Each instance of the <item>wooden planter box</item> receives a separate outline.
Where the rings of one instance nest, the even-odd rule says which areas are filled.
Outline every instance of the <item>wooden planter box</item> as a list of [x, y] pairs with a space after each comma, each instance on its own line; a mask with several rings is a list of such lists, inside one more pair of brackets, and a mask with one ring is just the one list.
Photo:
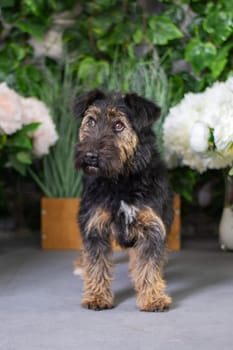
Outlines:
[[77, 214], [79, 208], [80, 200], [75, 198], [42, 198], [41, 205], [41, 237], [42, 249], [52, 249], [57, 250], [80, 249], [81, 245], [81, 240], [79, 228], [77, 222]]
[[[80, 199], [72, 198], [42, 198], [41, 205], [41, 239], [42, 249], [63, 250], [68, 250], [72, 249], [76, 250], [80, 249], [82, 244], [81, 240], [80, 231], [77, 222], [77, 215], [80, 203]], [[174, 199], [174, 205], [175, 215], [172, 227], [168, 237], [168, 248], [174, 250], [180, 250], [180, 198], [177, 194]], [[117, 250], [122, 249], [113, 242], [113, 249]]]
[[173, 224], [172, 225], [170, 231], [168, 235], [168, 249], [175, 250], [180, 250], [181, 246], [181, 204], [180, 195], [176, 194], [175, 194], [173, 202], [174, 216]]

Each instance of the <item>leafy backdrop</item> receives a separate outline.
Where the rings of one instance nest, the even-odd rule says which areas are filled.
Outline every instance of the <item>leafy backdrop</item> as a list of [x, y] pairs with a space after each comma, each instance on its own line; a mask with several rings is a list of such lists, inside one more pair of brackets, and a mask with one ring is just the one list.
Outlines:
[[[56, 100], [56, 96], [51, 91], [51, 85], [45, 77], [61, 75], [69, 69], [69, 75], [77, 93], [94, 87], [113, 88], [124, 90], [134, 89], [141, 94], [158, 101], [163, 110], [163, 117], [167, 112], [168, 108], [180, 101], [186, 91], [201, 91], [217, 80], [224, 80], [233, 73], [233, 0], [206, 1], [200, 0], [164, 0], [157, 1], [153, 0], [78, 0], [1, 0], [0, 9], [0, 81], [5, 81], [24, 96], [33, 96]], [[195, 176], [191, 170], [184, 168], [182, 177], [174, 171], [175, 187], [181, 192], [186, 187], [185, 197], [191, 199], [189, 191], [195, 182]], [[161, 139], [161, 124], [157, 131]], [[61, 111], [66, 116], [66, 110]]]
[[[144, 60], [153, 59], [154, 52], [157, 53], [166, 72], [169, 77], [169, 85], [172, 91], [172, 103], [179, 101], [187, 90], [200, 91], [217, 79], [225, 79], [233, 69], [233, 0], [206, 1], [198, 0], [161, 1], [137, 0], [95, 0], [90, 1], [62, 0], [58, 1], [52, 0], [1, 0], [0, 22], [1, 30], [0, 38], [1, 42], [0, 51], [0, 80], [4, 80], [24, 94], [36, 94], [37, 86], [43, 82], [42, 71], [44, 67], [54, 70], [62, 68], [65, 61], [69, 60], [71, 69], [74, 75], [79, 78], [81, 84], [91, 86], [104, 85], [109, 78], [112, 62], [116, 60], [130, 63], [131, 70], [137, 60]], [[30, 83], [30, 91], [28, 87], [28, 79]]]

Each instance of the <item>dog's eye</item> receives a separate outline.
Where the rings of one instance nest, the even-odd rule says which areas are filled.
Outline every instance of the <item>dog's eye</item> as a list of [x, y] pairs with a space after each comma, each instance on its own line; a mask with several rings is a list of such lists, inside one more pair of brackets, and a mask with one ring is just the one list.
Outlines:
[[94, 118], [90, 117], [87, 122], [87, 125], [90, 127], [95, 127], [96, 123], [96, 120]]
[[113, 127], [114, 131], [119, 132], [123, 131], [125, 129], [125, 125], [120, 121], [116, 121], [115, 123], [114, 121]]

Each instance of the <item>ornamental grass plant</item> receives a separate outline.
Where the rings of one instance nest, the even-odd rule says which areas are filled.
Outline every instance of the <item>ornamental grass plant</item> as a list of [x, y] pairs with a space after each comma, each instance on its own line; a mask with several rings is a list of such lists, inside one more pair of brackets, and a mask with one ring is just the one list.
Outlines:
[[73, 152], [78, 130], [78, 124], [75, 120], [72, 114], [72, 107], [75, 96], [78, 94], [79, 85], [73, 77], [68, 68], [66, 68], [64, 72], [52, 73], [51, 71], [47, 71], [45, 77], [45, 82], [42, 87], [38, 87], [38, 94], [50, 109], [56, 128], [59, 137], [55, 146], [51, 148], [50, 153], [41, 160], [41, 164], [37, 164], [36, 169], [35, 167], [30, 169], [30, 174], [47, 197], [62, 198], [71, 198], [80, 196], [81, 190], [81, 173], [74, 168], [73, 161]]

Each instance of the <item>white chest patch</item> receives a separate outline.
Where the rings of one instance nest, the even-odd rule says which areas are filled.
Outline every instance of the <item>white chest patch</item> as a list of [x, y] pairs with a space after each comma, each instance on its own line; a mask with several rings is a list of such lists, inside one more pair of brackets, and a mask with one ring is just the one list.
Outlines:
[[119, 214], [123, 213], [125, 217], [125, 224], [127, 225], [132, 224], [132, 223], [136, 218], [137, 214], [139, 210], [139, 209], [132, 205], [128, 205], [126, 202], [122, 201], [121, 202], [120, 208], [119, 210]]

